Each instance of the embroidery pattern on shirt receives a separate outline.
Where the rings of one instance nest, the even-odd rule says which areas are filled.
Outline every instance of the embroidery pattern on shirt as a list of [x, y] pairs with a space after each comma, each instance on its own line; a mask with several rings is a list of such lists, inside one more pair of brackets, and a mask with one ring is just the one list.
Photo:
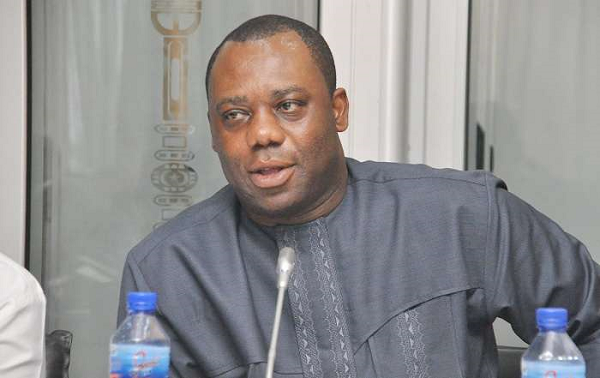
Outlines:
[[326, 241], [326, 230], [322, 220], [318, 220], [315, 225], [310, 225], [310, 242], [311, 252], [320, 284], [325, 311], [333, 357], [337, 378], [356, 378], [356, 373], [348, 329], [344, 312], [342, 296], [337, 277], [337, 273], [328, 243]]
[[415, 310], [409, 310], [399, 315], [397, 323], [398, 334], [402, 347], [407, 374], [409, 378], [430, 378], [428, 372], [428, 368], [423, 340], [422, 326], [418, 318], [418, 312]]
[[[306, 284], [300, 259], [296, 257], [295, 267], [290, 278], [290, 284], [288, 287], [288, 296], [292, 309], [298, 346], [303, 369], [303, 374], [305, 378], [321, 378], [323, 376], [316, 339], [316, 333], [314, 328]], [[279, 248], [289, 246], [298, 252], [295, 230], [287, 230], [278, 234], [278, 240]]]

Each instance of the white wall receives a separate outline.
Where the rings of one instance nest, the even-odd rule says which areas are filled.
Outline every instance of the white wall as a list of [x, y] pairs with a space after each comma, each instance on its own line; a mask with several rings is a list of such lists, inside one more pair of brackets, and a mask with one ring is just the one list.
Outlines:
[[24, 264], [25, 226], [26, 183], [26, 39], [25, 0], [3, 1], [0, 5], [0, 49], [3, 53], [0, 75], [0, 201], [0, 251], [20, 264]]
[[[413, 6], [424, 7], [423, 3], [427, 3], [427, 29], [425, 91], [425, 109], [423, 162], [435, 167], [450, 167], [458, 169], [464, 169], [465, 126], [467, 63], [468, 18], [468, 0], [430, 0], [426, 2], [419, 0], [413, 0]], [[409, 127], [419, 127], [412, 123]], [[418, 25], [419, 21], [415, 19], [413, 22]], [[414, 45], [412, 52], [419, 47]], [[419, 162], [415, 160], [410, 162]]]
[[340, 135], [346, 154], [360, 160], [404, 161], [406, 132], [405, 125], [406, 104], [405, 106], [406, 39], [408, 31], [407, 18], [407, 1], [323, 0], [321, 4], [320, 19], [320, 30], [330, 46], [336, 62], [337, 78], [338, 87], [346, 88], [350, 102], [350, 127], [346, 132]]
[[362, 160], [379, 160], [430, 164], [437, 167], [463, 168], [466, 80], [468, 0], [321, 0], [320, 30], [332, 48], [338, 73], [338, 85], [348, 89], [351, 105], [349, 130], [340, 136], [347, 155]]

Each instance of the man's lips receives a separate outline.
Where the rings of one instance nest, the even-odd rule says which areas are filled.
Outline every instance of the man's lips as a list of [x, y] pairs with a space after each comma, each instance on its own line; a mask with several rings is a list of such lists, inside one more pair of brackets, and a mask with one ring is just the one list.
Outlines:
[[266, 189], [269, 188], [274, 188], [282, 185], [286, 183], [292, 175], [294, 171], [294, 165], [266, 165], [264, 166], [257, 167], [250, 170], [250, 178], [254, 185], [260, 188]]

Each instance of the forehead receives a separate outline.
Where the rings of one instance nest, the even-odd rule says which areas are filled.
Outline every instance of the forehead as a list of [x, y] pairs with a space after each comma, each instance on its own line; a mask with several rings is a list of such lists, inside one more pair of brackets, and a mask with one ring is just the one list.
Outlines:
[[262, 90], [271, 91], [292, 86], [307, 87], [312, 90], [321, 90], [320, 86], [326, 89], [326, 84], [322, 74], [312, 57], [309, 49], [298, 35], [294, 31], [279, 33], [264, 39], [241, 42], [228, 41], [222, 47], [212, 69], [209, 89], [210, 97], [219, 96], [246, 95], [245, 91], [254, 90]]

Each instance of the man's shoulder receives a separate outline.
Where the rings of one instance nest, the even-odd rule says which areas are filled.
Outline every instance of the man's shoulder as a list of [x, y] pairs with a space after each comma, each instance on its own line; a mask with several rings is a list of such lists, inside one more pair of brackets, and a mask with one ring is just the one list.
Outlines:
[[487, 186], [503, 186], [500, 180], [496, 178], [488, 172], [482, 171], [462, 171], [448, 168], [440, 169], [421, 164], [407, 164], [369, 161], [361, 162], [351, 159], [347, 159], [351, 180], [351, 184], [363, 181], [379, 184], [391, 184], [409, 181], [419, 182], [425, 185], [440, 185], [438, 184], [450, 185], [457, 184], [462, 185], [466, 184], [484, 187]]
[[193, 233], [202, 232], [202, 228], [209, 228], [215, 223], [225, 222], [236, 214], [237, 202], [234, 191], [229, 184], [209, 198], [191, 206], [163, 225], [154, 230], [133, 248], [128, 255], [128, 259], [133, 259], [137, 262], [143, 259], [150, 253], [158, 247], [179, 236], [186, 233]]
[[21, 301], [32, 302], [44, 302], [43, 295], [40, 285], [30, 272], [0, 252], [0, 305], [9, 300], [17, 299]]

